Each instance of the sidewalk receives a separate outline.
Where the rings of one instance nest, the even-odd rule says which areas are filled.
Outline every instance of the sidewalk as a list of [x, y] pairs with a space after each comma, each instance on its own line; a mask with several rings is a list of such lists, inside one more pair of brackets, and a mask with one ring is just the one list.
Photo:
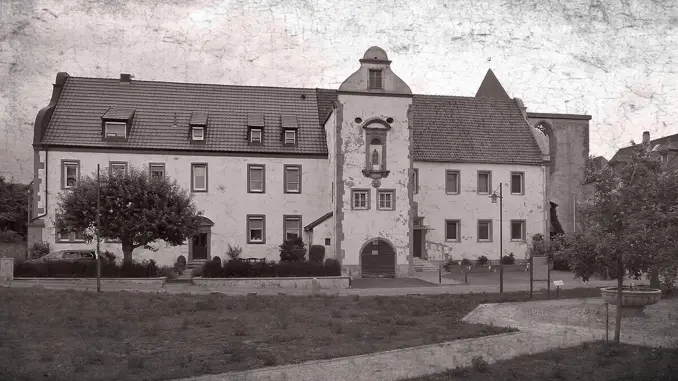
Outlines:
[[[594, 325], [588, 326], [566, 325], [558, 323], [537, 323], [530, 319], [522, 319], [521, 310], [537, 311], [536, 315], [540, 316], [554, 309], [588, 313], [587, 307], [601, 305], [602, 301], [598, 299], [583, 300], [555, 300], [540, 302], [492, 304], [482, 305], [465, 317], [464, 321], [487, 324], [492, 323], [508, 324], [523, 329], [518, 332], [479, 338], [469, 339], [357, 356], [236, 372], [187, 378], [179, 381], [288, 381], [360, 381], [401, 380], [441, 372], [452, 368], [470, 366], [472, 357], [482, 356], [490, 363], [509, 359], [519, 356], [539, 353], [561, 347], [575, 346], [587, 341], [605, 340], [605, 330]], [[672, 345], [668, 338], [660, 337], [660, 329], [635, 334], [636, 329], [622, 330], [622, 342], [644, 345]], [[671, 318], [666, 312], [675, 308], [674, 303], [662, 301], [660, 306], [653, 309], [651, 320]], [[505, 306], [499, 312], [497, 306]]]

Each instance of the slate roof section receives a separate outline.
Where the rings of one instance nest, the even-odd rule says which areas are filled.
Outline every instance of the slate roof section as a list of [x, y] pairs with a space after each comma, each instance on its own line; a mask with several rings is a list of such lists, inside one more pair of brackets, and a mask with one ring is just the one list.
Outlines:
[[[319, 125], [315, 89], [258, 87], [166, 82], [134, 81], [123, 83], [116, 79], [68, 77], [41, 142], [49, 145], [84, 147], [179, 150], [245, 153], [285, 153], [303, 156], [308, 155], [327, 156], [325, 135]], [[136, 108], [127, 142], [102, 141], [101, 117], [111, 108]], [[256, 109], [265, 123], [265, 145], [247, 145], [247, 115]], [[205, 143], [198, 146], [191, 143], [188, 131], [192, 112], [209, 112]], [[280, 115], [296, 115], [302, 134], [299, 138], [297, 146], [284, 146], [280, 138], [282, 132]]]
[[133, 116], [135, 112], [135, 108], [126, 108], [110, 107], [105, 113], [102, 117], [102, 119], [107, 120], [114, 120], [121, 121], [123, 120], [128, 121]]
[[259, 127], [264, 128], [266, 124], [265, 123], [265, 119], [264, 114], [258, 113], [248, 113], [247, 125], [250, 127]]
[[198, 112], [192, 112], [189, 124], [192, 126], [207, 126], [208, 114], [207, 112], [196, 111]]
[[318, 106], [318, 117], [321, 124], [322, 124], [330, 114], [333, 109], [334, 101], [338, 100], [337, 99], [336, 90], [316, 88], [316, 94]]
[[[650, 145], [652, 152], [658, 152], [672, 150], [678, 150], [678, 134], [675, 134], [652, 140], [650, 140]], [[634, 148], [637, 148], [642, 145], [640, 143], [633, 146], [623, 147], [617, 151], [610, 161], [610, 163], [621, 162], [630, 160], [632, 157]]]
[[333, 212], [329, 212], [324, 215], [320, 217], [306, 226], [305, 228], [304, 226], [304, 231], [311, 231], [317, 226], [324, 222], [333, 216]]
[[292, 115], [281, 115], [281, 124], [283, 129], [297, 129], [298, 125], [296, 116]]
[[481, 98], [511, 99], [510, 98], [501, 84], [491, 69], [488, 70], [475, 96]]

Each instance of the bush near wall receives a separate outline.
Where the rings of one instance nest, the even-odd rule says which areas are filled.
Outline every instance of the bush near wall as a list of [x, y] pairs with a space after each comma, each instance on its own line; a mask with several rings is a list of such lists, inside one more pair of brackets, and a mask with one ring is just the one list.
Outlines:
[[[83, 261], [79, 262], [63, 261], [27, 262], [22, 262], [16, 261], [14, 268], [14, 277], [21, 277], [96, 277], [96, 261]], [[112, 278], [155, 278], [159, 276], [158, 267], [154, 260], [135, 261], [128, 263], [116, 264], [115, 261], [101, 260], [101, 277]]]
[[222, 266], [221, 262], [210, 261], [204, 264], [200, 273], [202, 277], [209, 278], [258, 278], [281, 277], [308, 277], [337, 276], [341, 276], [341, 267], [338, 261], [334, 259], [327, 259], [323, 262], [291, 261], [277, 262], [273, 261], [261, 263], [250, 263], [238, 260], [231, 260], [227, 262]]

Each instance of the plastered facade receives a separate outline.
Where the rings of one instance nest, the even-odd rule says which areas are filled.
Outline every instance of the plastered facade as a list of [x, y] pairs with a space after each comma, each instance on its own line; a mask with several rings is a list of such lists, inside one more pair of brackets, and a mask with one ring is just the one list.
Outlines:
[[[500, 219], [499, 201], [492, 203], [489, 194], [479, 194], [477, 190], [478, 178], [478, 171], [491, 171], [491, 189], [499, 195], [499, 184], [503, 182], [503, 249], [504, 255], [514, 254], [516, 260], [525, 258], [527, 244], [535, 233], [544, 234], [546, 214], [544, 203], [545, 168], [540, 166], [494, 164], [415, 162], [413, 167], [418, 169], [419, 183], [418, 192], [413, 196], [418, 205], [418, 216], [424, 218], [422, 224], [430, 228], [425, 235], [425, 252], [422, 254], [430, 260], [460, 259], [467, 258], [473, 261], [483, 254], [493, 261], [499, 259]], [[445, 180], [447, 170], [459, 171], [459, 182], [460, 188], [458, 194], [447, 194]], [[525, 220], [526, 240], [511, 240], [510, 232], [511, 220]], [[478, 220], [492, 220], [491, 242], [478, 242]], [[460, 231], [459, 241], [447, 241], [445, 234], [446, 220], [460, 220]], [[512, 172], [523, 172], [525, 194], [511, 194], [510, 182]]]
[[[242, 257], [253, 257], [279, 260], [279, 246], [283, 241], [283, 215], [302, 215], [302, 227], [325, 214], [330, 208], [330, 194], [326, 178], [316, 176], [327, 169], [327, 159], [316, 159], [218, 156], [163, 154], [140, 154], [97, 152], [71, 152], [51, 149], [47, 154], [47, 177], [41, 182], [47, 186], [47, 213], [42, 239], [51, 243], [54, 250], [73, 248], [95, 247], [96, 241], [90, 244], [76, 243], [57, 243], [54, 227], [54, 214], [61, 188], [61, 160], [80, 160], [80, 175], [95, 174], [97, 163], [104, 172], [112, 161], [126, 161], [130, 166], [141, 167], [153, 163], [164, 163], [166, 176], [177, 179], [184, 188], [190, 190], [191, 163], [208, 163], [208, 191], [192, 193], [196, 206], [215, 224], [211, 228], [211, 245], [210, 256], [225, 259], [228, 244], [243, 247]], [[133, 253], [134, 259], [153, 259], [160, 265], [172, 265], [180, 254], [189, 259], [189, 245], [172, 247], [162, 243], [154, 243], [160, 251], [154, 252], [138, 247]], [[287, 165], [302, 165], [302, 194], [283, 193], [283, 166]], [[265, 243], [259, 244], [247, 243], [247, 214], [265, 214]], [[248, 193], [247, 188], [247, 164], [265, 165], [265, 194]], [[101, 249], [113, 252], [118, 258], [122, 258], [121, 244], [101, 242]]]

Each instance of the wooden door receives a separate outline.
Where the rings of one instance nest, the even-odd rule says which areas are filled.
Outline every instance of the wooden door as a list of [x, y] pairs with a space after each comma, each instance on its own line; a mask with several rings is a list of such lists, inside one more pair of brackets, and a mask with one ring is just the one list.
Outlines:
[[199, 233], [193, 237], [192, 242], [193, 248], [192, 249], [193, 255], [193, 259], [207, 259], [208, 233]]
[[380, 240], [376, 240], [367, 244], [361, 253], [362, 271], [362, 277], [368, 278], [371, 277], [395, 277], [396, 256], [393, 248], [387, 242]]
[[413, 231], [413, 243], [412, 241], [413, 249], [413, 256], [417, 258], [421, 258], [422, 256], [422, 240], [423, 234], [422, 230], [417, 229]]

